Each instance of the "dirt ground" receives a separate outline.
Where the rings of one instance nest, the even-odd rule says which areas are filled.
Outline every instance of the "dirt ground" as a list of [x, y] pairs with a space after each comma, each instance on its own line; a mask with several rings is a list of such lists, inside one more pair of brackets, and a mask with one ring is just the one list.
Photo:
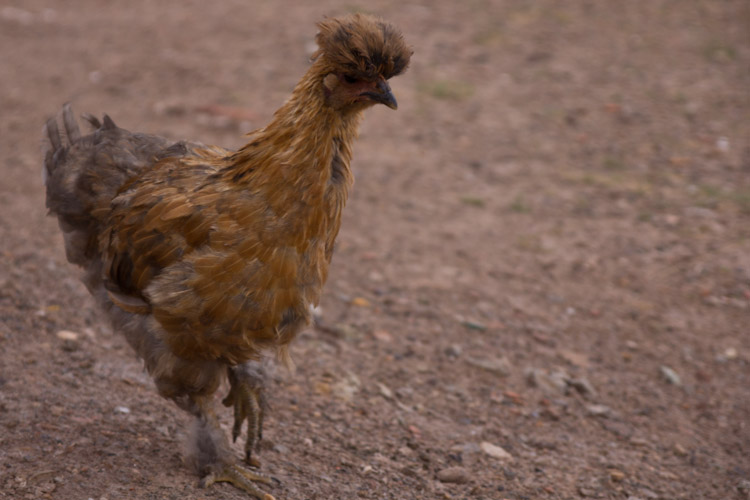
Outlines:
[[17, 0], [0, 4], [0, 499], [243, 499], [248, 497], [226, 484], [203, 489], [180, 457], [189, 419], [158, 394], [127, 346], [98, 315], [74, 268], [66, 262], [57, 222], [46, 216], [40, 172], [40, 133], [43, 122], [71, 99], [77, 112], [108, 113], [124, 128], [234, 147], [242, 145], [242, 134], [265, 123], [306, 69], [317, 19], [358, 9], [376, 13], [400, 25], [415, 51], [410, 71], [392, 82], [400, 110], [374, 109], [367, 114], [352, 164], [357, 176], [322, 304], [323, 329], [308, 329], [293, 345], [296, 373], [276, 368], [261, 454], [262, 469], [282, 482], [269, 490], [279, 499], [750, 499], [750, 4], [746, 0], [552, 1], [322, 2]]

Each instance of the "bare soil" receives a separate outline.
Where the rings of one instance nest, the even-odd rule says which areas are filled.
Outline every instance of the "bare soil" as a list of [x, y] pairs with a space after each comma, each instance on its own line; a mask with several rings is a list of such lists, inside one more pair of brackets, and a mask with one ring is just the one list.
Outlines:
[[243, 133], [266, 123], [307, 67], [316, 20], [361, 8], [398, 23], [416, 51], [409, 72], [392, 82], [400, 110], [375, 109], [368, 113], [355, 152], [355, 184], [322, 305], [323, 328], [306, 331], [293, 345], [296, 373], [276, 368], [261, 454], [262, 468], [283, 483], [269, 490], [279, 499], [741, 499], [750, 497], [750, 5], [746, 0], [552, 1], [316, 2], [17, 0], [0, 4], [0, 499], [243, 499], [247, 496], [225, 484], [203, 489], [180, 457], [189, 419], [157, 393], [128, 347], [97, 313], [74, 268], [66, 262], [57, 223], [45, 215], [39, 142], [42, 123], [70, 99], [78, 112], [108, 113], [124, 128], [234, 147], [241, 145]]

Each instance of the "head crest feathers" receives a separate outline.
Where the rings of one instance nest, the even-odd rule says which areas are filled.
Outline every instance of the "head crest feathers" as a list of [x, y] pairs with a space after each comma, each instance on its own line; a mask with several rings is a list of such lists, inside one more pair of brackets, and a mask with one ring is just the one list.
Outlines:
[[393, 25], [373, 16], [361, 14], [354, 14], [343, 17], [326, 19], [318, 23], [319, 31], [315, 39], [319, 47], [312, 59], [323, 58], [338, 71], [363, 79], [374, 80], [381, 76], [388, 79], [401, 73], [407, 68], [413, 51], [406, 44], [400, 31]]

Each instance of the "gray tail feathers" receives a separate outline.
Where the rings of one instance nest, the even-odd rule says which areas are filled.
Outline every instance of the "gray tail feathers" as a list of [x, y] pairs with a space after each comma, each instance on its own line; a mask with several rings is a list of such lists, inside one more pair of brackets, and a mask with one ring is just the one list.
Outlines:
[[[82, 136], [69, 101], [62, 107], [62, 120], [65, 132], [64, 137], [59, 128], [57, 117], [48, 119], [43, 128], [43, 150], [44, 158], [43, 179], [45, 185], [58, 164], [63, 161], [69, 147], [79, 142]], [[102, 122], [92, 115], [85, 113], [81, 116], [94, 129], [113, 129], [117, 128], [109, 116], [105, 114]]]
[[[84, 115], [84, 119], [95, 129], [94, 134], [83, 137], [69, 102], [62, 107], [61, 121], [58, 117], [49, 119], [43, 127], [43, 144], [44, 164], [42, 168], [42, 174], [46, 190], [46, 204], [51, 214], [56, 215], [64, 236], [66, 253], [69, 261], [76, 264], [89, 266], [96, 253], [96, 239], [98, 228], [101, 222], [90, 212], [99, 203], [107, 201], [116, 187], [112, 188], [102, 196], [107, 200], [102, 200], [101, 179], [109, 179], [106, 171], [102, 172], [96, 160], [96, 144], [103, 134], [117, 133], [117, 128], [109, 117], [105, 115], [102, 122], [91, 116]], [[58, 124], [62, 121], [62, 129]]]

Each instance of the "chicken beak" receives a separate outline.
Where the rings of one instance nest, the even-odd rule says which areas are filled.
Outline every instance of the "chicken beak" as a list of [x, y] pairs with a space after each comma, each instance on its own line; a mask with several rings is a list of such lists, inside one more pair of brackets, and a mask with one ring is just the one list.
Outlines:
[[388, 83], [382, 78], [377, 84], [377, 89], [378, 91], [376, 101], [383, 104], [392, 109], [396, 110], [398, 106], [397, 101]]
[[392, 109], [396, 110], [398, 105], [389, 85], [385, 80], [381, 78], [372, 89], [362, 93], [360, 96], [368, 99], [374, 102], [383, 104]]

